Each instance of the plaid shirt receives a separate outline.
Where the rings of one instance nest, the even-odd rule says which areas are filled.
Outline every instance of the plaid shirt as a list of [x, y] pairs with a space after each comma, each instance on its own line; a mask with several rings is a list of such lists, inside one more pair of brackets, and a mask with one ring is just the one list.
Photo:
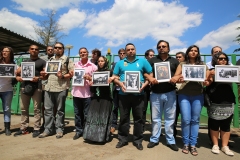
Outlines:
[[[49, 74], [48, 80], [46, 85], [45, 86], [45, 91], [54, 92], [60, 92], [65, 90], [69, 88], [70, 84], [70, 79], [64, 79], [58, 78], [56, 74]], [[61, 61], [61, 67], [60, 69], [63, 75], [66, 74], [68, 73], [66, 72], [74, 69], [72, 60], [69, 59], [68, 67], [68, 71], [66, 62], [67, 60], [67, 56], [63, 55], [58, 59], [55, 58], [55, 56], [49, 59], [49, 61], [55, 60], [54, 61], [58, 60]]]

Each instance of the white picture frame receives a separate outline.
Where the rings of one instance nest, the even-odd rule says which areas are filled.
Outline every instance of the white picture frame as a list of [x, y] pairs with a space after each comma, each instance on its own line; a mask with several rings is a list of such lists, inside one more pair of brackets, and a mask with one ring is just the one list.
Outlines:
[[239, 66], [235, 66], [223, 65], [215, 65], [215, 82], [235, 82], [239, 83]]
[[32, 80], [35, 76], [35, 62], [21, 62], [21, 77], [22, 79], [27, 81], [28, 80]]
[[160, 62], [158, 63], [154, 63], [154, 70], [155, 78], [156, 78], [158, 82], [169, 82], [171, 78], [171, 76], [170, 63], [168, 62]]
[[5, 78], [3, 77], [10, 78], [15, 78], [16, 76], [15, 72], [17, 68], [17, 65], [15, 64], [0, 64], [0, 77]]
[[92, 82], [93, 82], [92, 86], [109, 86], [108, 80], [110, 76], [110, 71], [105, 71], [101, 72], [93, 72], [92, 77]]
[[182, 74], [184, 81], [191, 81], [204, 82], [206, 78], [206, 65], [193, 65], [183, 64], [182, 67]]
[[72, 78], [72, 86], [84, 86], [84, 81], [85, 81], [83, 77], [85, 74], [85, 69], [81, 68], [75, 68], [74, 70], [74, 74]]
[[61, 62], [62, 61], [47, 61], [46, 63], [45, 72], [48, 73], [57, 73], [59, 70], [60, 72]]
[[125, 71], [125, 81], [124, 79], [126, 90], [125, 92], [128, 93], [139, 93], [140, 87], [140, 71]]

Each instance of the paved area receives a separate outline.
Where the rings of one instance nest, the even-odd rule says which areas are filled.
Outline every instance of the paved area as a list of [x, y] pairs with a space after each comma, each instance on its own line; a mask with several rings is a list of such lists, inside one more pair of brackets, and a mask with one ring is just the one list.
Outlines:
[[[190, 154], [183, 154], [181, 151], [175, 152], [166, 146], [165, 137], [164, 135], [160, 137], [160, 141], [159, 145], [149, 150], [147, 146], [150, 136], [151, 124], [146, 124], [146, 131], [144, 132], [143, 151], [137, 150], [132, 144], [132, 135], [129, 136], [129, 145], [119, 149], [114, 148], [118, 141], [117, 138], [117, 132], [111, 136], [110, 142], [104, 144], [90, 143], [86, 142], [81, 138], [77, 140], [71, 140], [75, 133], [73, 132], [74, 128], [74, 124], [73, 120], [66, 120], [66, 124], [64, 137], [56, 140], [55, 135], [43, 139], [37, 138], [32, 138], [32, 134], [29, 134], [17, 137], [12, 136], [6, 136], [3, 132], [4, 128], [3, 119], [3, 114], [0, 114], [0, 160], [19, 160], [52, 159], [66, 160], [70, 159], [91, 160], [99, 159], [108, 160], [157, 160], [161, 159], [168, 160], [189, 160], [187, 159], [206, 160], [240, 160], [240, 138], [234, 133], [231, 137], [231, 145], [235, 155], [232, 157], [227, 156], [222, 152], [218, 155], [211, 153], [211, 148], [208, 143], [207, 129], [202, 127], [199, 131], [198, 148], [199, 155], [195, 157]], [[13, 133], [17, 131], [19, 127], [20, 117], [19, 115], [12, 115], [12, 124], [11, 129]], [[182, 148], [181, 132], [179, 127], [178, 130], [178, 134], [176, 141], [178, 146]], [[32, 116], [30, 119], [31, 125], [34, 119]], [[132, 134], [133, 125], [131, 125], [130, 133]], [[240, 133], [239, 129], [235, 129], [236, 133]]]

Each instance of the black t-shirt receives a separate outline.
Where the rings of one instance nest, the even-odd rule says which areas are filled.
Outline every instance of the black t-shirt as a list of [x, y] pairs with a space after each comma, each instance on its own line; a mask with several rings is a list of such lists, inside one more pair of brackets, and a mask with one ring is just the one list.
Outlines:
[[[170, 56], [164, 61], [158, 56], [160, 55], [157, 55], [157, 56], [150, 59], [149, 62], [152, 67], [154, 78], [155, 76], [155, 74], [154, 63], [165, 62], [169, 61], [170, 65], [171, 75], [171, 77], [173, 77], [179, 64], [178, 60]], [[174, 84], [167, 82], [159, 82], [161, 83], [152, 86], [151, 88], [152, 92], [157, 93], [166, 93], [171, 91], [176, 90], [175, 84]]]
[[[42, 60], [44, 59], [39, 58], [37, 59], [33, 59], [35, 60], [29, 59], [28, 59], [23, 62], [35, 62], [35, 76], [38, 77], [40, 76], [40, 72], [42, 71], [46, 64], [46, 61]], [[27, 83], [33, 83], [37, 85], [38, 85], [38, 89], [41, 89], [42, 87], [41, 81], [35, 82], [27, 81], [23, 81], [23, 84], [22, 82], [21, 87], [24, 88]]]

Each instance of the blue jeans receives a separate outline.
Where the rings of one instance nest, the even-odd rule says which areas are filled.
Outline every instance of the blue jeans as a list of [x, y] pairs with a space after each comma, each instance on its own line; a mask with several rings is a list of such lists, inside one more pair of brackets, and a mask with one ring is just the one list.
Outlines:
[[165, 124], [165, 128], [166, 138], [167, 144], [175, 144], [175, 139], [173, 135], [173, 129], [176, 113], [176, 94], [175, 90], [170, 92], [164, 93], [153, 93], [150, 95], [150, 99], [152, 108], [152, 135], [150, 138], [150, 142], [158, 143], [161, 132], [161, 124], [162, 114], [164, 113]]
[[0, 97], [2, 101], [2, 105], [4, 114], [4, 122], [10, 122], [11, 118], [11, 104], [13, 96], [13, 91], [8, 91], [4, 92], [0, 92]]
[[80, 133], [81, 134], [83, 133], [85, 122], [86, 121], [89, 108], [90, 102], [91, 102], [91, 98], [89, 97], [90, 98], [85, 98], [73, 97], [73, 102], [75, 118], [75, 124], [76, 132]]
[[199, 125], [200, 115], [203, 104], [203, 96], [202, 94], [195, 96], [191, 96], [180, 94], [179, 95], [178, 100], [179, 102], [181, 115], [181, 119], [182, 135], [184, 145], [189, 145], [194, 147], [196, 145], [197, 141], [198, 133], [199, 129]]

